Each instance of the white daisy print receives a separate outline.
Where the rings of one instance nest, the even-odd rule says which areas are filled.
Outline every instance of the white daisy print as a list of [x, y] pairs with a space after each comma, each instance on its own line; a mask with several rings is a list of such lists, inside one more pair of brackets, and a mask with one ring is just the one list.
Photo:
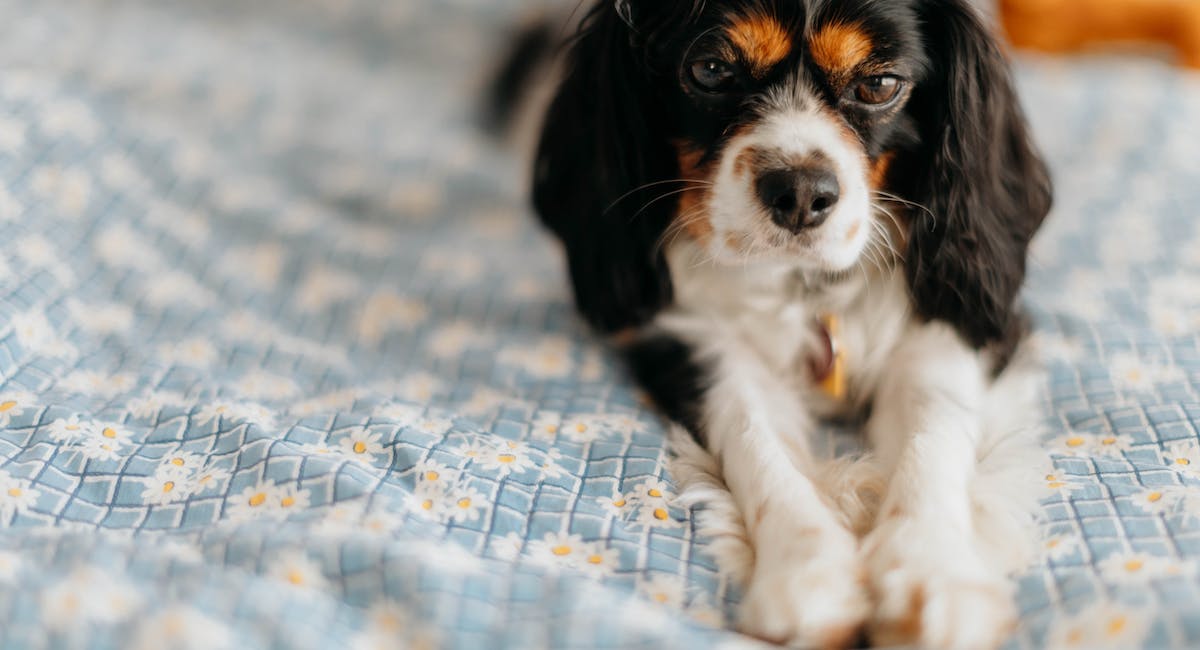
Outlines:
[[484, 445], [482, 452], [476, 460], [479, 467], [487, 471], [498, 471], [503, 477], [514, 473], [522, 474], [536, 468], [537, 464], [531, 454], [532, 449], [523, 443], [512, 441], [503, 441], [492, 444]]
[[583, 573], [595, 579], [611, 576], [619, 566], [619, 551], [614, 548], [606, 548], [604, 541], [596, 541], [584, 545], [580, 553], [577, 568]]
[[190, 338], [175, 343], [161, 345], [158, 349], [159, 357], [166, 363], [198, 368], [206, 368], [216, 362], [218, 358], [218, 352], [215, 346], [208, 340], [199, 338]]
[[1071, 477], [1058, 470], [1052, 472], [1044, 475], [1043, 479], [1045, 487], [1049, 492], [1056, 494], [1069, 494], [1073, 488]]
[[378, 418], [393, 421], [402, 426], [411, 426], [420, 420], [424, 414], [424, 408], [410, 404], [398, 403], [391, 403], [380, 407], [374, 411], [374, 416]]
[[1063, 650], [1070, 649], [1087, 650], [1122, 649], [1142, 647], [1149, 629], [1151, 618], [1149, 612], [1130, 608], [1125, 608], [1112, 603], [1102, 602], [1087, 608], [1075, 615], [1058, 618], [1052, 626], [1046, 638], [1046, 649], [1051, 650]]
[[110, 398], [129, 391], [135, 386], [136, 381], [132, 375], [122, 373], [109, 375], [93, 371], [79, 370], [68, 375], [58, 384], [63, 388], [71, 392], [84, 395], [105, 398]]
[[158, 650], [162, 648], [169, 648], [181, 650], [223, 650], [236, 648], [233, 634], [225, 624], [212, 619], [193, 609], [183, 606], [172, 606], [164, 611], [154, 614], [139, 624], [133, 638], [132, 650]]
[[231, 472], [228, 470], [209, 463], [195, 472], [191, 479], [193, 484], [195, 493], [200, 493], [208, 490], [221, 488], [231, 477]]
[[453, 427], [453, 421], [447, 418], [424, 417], [416, 421], [411, 427], [424, 434], [436, 437], [440, 437], [446, 435]]
[[88, 421], [81, 421], [78, 415], [74, 415], [67, 418], [59, 418], [52, 422], [48, 428], [48, 434], [51, 441], [62, 444], [70, 444], [82, 440], [88, 433], [92, 423]]
[[487, 511], [488, 503], [487, 498], [481, 493], [469, 487], [459, 487], [451, 492], [450, 497], [452, 504], [448, 508], [450, 519], [460, 523], [473, 522], [479, 520], [482, 514]]
[[597, 416], [574, 416], [563, 422], [560, 429], [561, 435], [571, 441], [576, 443], [583, 444], [600, 439], [607, 433], [605, 420]]
[[1172, 383], [1185, 380], [1186, 376], [1180, 367], [1173, 365], [1144, 361], [1134, 354], [1124, 353], [1113, 356], [1109, 363], [1110, 374], [1117, 387], [1124, 390], [1134, 392], [1147, 392], [1155, 390], [1158, 385], [1166, 383]]
[[346, 435], [340, 438], [337, 443], [343, 454], [356, 459], [371, 463], [386, 459], [380, 458], [385, 455], [385, 447], [381, 444], [382, 434], [372, 432], [363, 426], [352, 430]]
[[235, 520], [243, 520], [274, 516], [279, 515], [278, 500], [278, 489], [274, 483], [260, 483], [255, 485], [247, 486], [239, 495], [227, 497], [225, 504], [229, 518]]
[[190, 495], [193, 488], [189, 474], [169, 465], [159, 467], [154, 475], [142, 479], [144, 487], [141, 497], [143, 502], [147, 505], [155, 505], [159, 506], [186, 500]]
[[281, 513], [286, 515], [290, 513], [304, 510], [310, 507], [310, 492], [292, 484], [277, 485], [273, 495], [275, 499], [275, 505]]
[[126, 401], [125, 409], [134, 418], [150, 420], [155, 418], [165, 407], [181, 407], [187, 405], [187, 401], [182, 394], [169, 391], [154, 391]]
[[1131, 436], [1118, 434], [1103, 434], [1095, 436], [1094, 441], [1093, 453], [1097, 455], [1111, 457], [1120, 459], [1125, 457], [1122, 454], [1132, 448], [1133, 440]]
[[307, 274], [297, 290], [296, 306], [301, 310], [307, 312], [316, 312], [324, 309], [333, 304], [345, 301], [355, 296], [359, 288], [359, 280], [352, 274], [327, 266], [319, 266]]
[[113, 303], [101, 304], [88, 304], [78, 300], [70, 300], [67, 305], [72, 318], [82, 329], [97, 335], [108, 335], [127, 332], [133, 325], [133, 313], [131, 309], [123, 305]]
[[644, 527], [675, 528], [682, 526], [682, 522], [678, 521], [671, 517], [669, 509], [665, 503], [661, 504], [645, 503], [638, 508], [635, 523]]
[[75, 444], [85, 458], [98, 461], [114, 461], [119, 459], [123, 456], [122, 452], [129, 440], [129, 433], [114, 426], [99, 424], [95, 424], [90, 430], [88, 435], [81, 441]]
[[368, 299], [359, 315], [357, 328], [359, 337], [368, 344], [377, 343], [390, 333], [397, 331], [408, 331], [425, 320], [429, 311], [425, 304], [417, 300], [387, 292], [382, 292], [374, 295]]
[[494, 555], [499, 559], [507, 561], [514, 561], [520, 557], [525, 541], [523, 537], [516, 533], [509, 533], [501, 538], [492, 538], [490, 546]]
[[629, 499], [624, 495], [616, 491], [613, 496], [608, 498], [602, 498], [599, 500], [602, 506], [607, 510], [610, 515], [618, 517], [623, 517], [629, 511], [630, 505]]
[[649, 600], [674, 609], [682, 609], [686, 599], [686, 586], [681, 578], [672, 575], [660, 574], [651, 578], [639, 580], [638, 593]]
[[1098, 445], [1097, 435], [1084, 433], [1071, 432], [1053, 439], [1048, 444], [1050, 451], [1055, 454], [1074, 457], [1082, 457], [1091, 455]]
[[551, 448], [545, 452], [539, 468], [545, 478], [559, 478], [570, 474], [561, 464], [562, 454], [558, 448]]
[[544, 566], [554, 569], [571, 569], [576, 568], [586, 561], [584, 554], [588, 547], [580, 535], [560, 533], [547, 533], [542, 540], [534, 540], [529, 543], [529, 555], [530, 559]]
[[1192, 575], [1195, 571], [1194, 563], [1155, 556], [1139, 552], [1132, 553], [1118, 553], [1110, 556], [1098, 564], [1105, 581], [1116, 584], [1136, 584], [1162, 578]]
[[193, 417], [193, 422], [201, 426], [212, 422], [219, 423], [223, 420], [230, 423], [241, 422], [247, 422], [265, 429], [272, 429], [275, 425], [275, 413], [260, 404], [244, 402], [237, 403], [221, 401], [208, 404], [201, 408]]
[[84, 623], [115, 624], [127, 619], [137, 611], [143, 600], [139, 592], [131, 585], [118, 577], [96, 568], [86, 567], [75, 571], [43, 592], [40, 599], [44, 622], [53, 629], [70, 629]]
[[1179, 472], [1191, 475], [1200, 475], [1200, 443], [1192, 439], [1168, 443], [1161, 453], [1164, 460], [1171, 468]]
[[413, 469], [418, 481], [435, 482], [439, 482], [448, 485], [456, 483], [462, 471], [431, 460], [421, 460]]
[[419, 481], [412, 492], [406, 495], [405, 500], [406, 509], [410, 512], [426, 519], [440, 522], [445, 521], [453, 506], [452, 496], [449, 487], [441, 481]]
[[491, 339], [487, 334], [481, 331], [473, 324], [463, 321], [458, 321], [441, 326], [431, 334], [428, 340], [429, 351], [433, 356], [441, 358], [458, 358], [471, 346], [481, 347], [488, 344]]
[[1187, 493], [1175, 486], [1158, 486], [1145, 489], [1130, 496], [1133, 504], [1148, 514], [1165, 514], [1172, 511], [1186, 499]]
[[299, 392], [299, 388], [295, 382], [288, 378], [264, 371], [255, 371], [244, 376], [235, 384], [236, 392], [240, 395], [252, 400], [279, 400], [288, 399], [294, 396]]
[[531, 425], [531, 435], [536, 438], [548, 441], [552, 441], [557, 437], [563, 426], [563, 417], [561, 413], [548, 411], [544, 411], [538, 413], [534, 418]]
[[269, 575], [297, 587], [320, 590], [328, 584], [320, 566], [304, 553], [299, 551], [284, 551], [270, 565]]
[[1079, 536], [1059, 534], [1053, 535], [1043, 540], [1042, 545], [1042, 555], [1046, 560], [1057, 561], [1065, 560], [1073, 556], [1078, 552], [1087, 550], [1082, 540]]
[[0, 427], [6, 427], [10, 426], [13, 418], [22, 415], [26, 409], [33, 407], [34, 401], [33, 396], [28, 393], [22, 392], [7, 392], [5, 393], [0, 393]]
[[568, 377], [574, 369], [574, 362], [571, 356], [572, 347], [569, 340], [559, 337], [548, 337], [535, 344], [527, 346], [512, 346], [502, 351], [499, 357], [501, 363], [518, 367], [534, 378], [543, 379], [560, 379]]
[[8, 473], [0, 471], [0, 523], [6, 522], [16, 514], [27, 511], [35, 505], [40, 492], [32, 487], [30, 481], [13, 477]]

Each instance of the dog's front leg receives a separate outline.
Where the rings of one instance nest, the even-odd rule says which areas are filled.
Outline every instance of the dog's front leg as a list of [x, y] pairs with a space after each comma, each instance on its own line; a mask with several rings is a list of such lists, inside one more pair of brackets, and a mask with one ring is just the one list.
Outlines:
[[901, 344], [879, 388], [868, 430], [883, 470], [891, 476], [875, 528], [864, 540], [863, 549], [870, 585], [878, 606], [871, 625], [872, 641], [881, 645], [916, 643], [922, 647], [954, 649], [992, 648], [1003, 642], [1015, 620], [1012, 590], [1002, 563], [982, 553], [970, 493], [983, 426], [982, 415], [989, 377], [981, 355], [967, 346], [949, 326], [935, 323], [919, 327]]
[[716, 353], [715, 380], [704, 398], [704, 426], [709, 449], [719, 461], [726, 482], [743, 516], [755, 554], [755, 564], [742, 605], [741, 624], [743, 631], [763, 638], [810, 647], [843, 647], [854, 641], [868, 613], [868, 602], [862, 582], [856, 539], [838, 519], [811, 479], [816, 466], [807, 442], [809, 420], [800, 403], [799, 392], [748, 349], [731, 342]]

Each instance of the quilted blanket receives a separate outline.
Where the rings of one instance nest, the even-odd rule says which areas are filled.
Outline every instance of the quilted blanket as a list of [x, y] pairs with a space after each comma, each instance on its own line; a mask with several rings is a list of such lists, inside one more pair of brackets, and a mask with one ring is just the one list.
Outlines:
[[[0, 3], [0, 413], [0, 648], [707, 647], [753, 643], [730, 630], [738, 586], [720, 572], [691, 510], [675, 502], [662, 421], [571, 312], [558, 251], [534, 225], [522, 193], [523, 166], [474, 127], [478, 95], [521, 2], [506, 1], [228, 0], [7, 0]], [[1042, 405], [1049, 455], [1042, 479], [1044, 554], [1019, 577], [1022, 620], [1010, 647], [1180, 647], [1200, 645], [1200, 228], [1200, 79], [1149, 62], [1024, 60], [1018, 73], [1027, 105], [1058, 180], [1058, 205], [1037, 245], [1028, 292], [1047, 378]]]

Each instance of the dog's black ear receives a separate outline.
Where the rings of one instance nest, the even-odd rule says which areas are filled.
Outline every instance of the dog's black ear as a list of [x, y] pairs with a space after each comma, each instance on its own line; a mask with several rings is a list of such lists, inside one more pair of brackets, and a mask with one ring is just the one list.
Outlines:
[[611, 332], [645, 323], [672, 299], [673, 289], [666, 263], [657, 245], [675, 212], [676, 201], [662, 196], [679, 187], [655, 182], [678, 178], [678, 159], [667, 137], [651, 60], [653, 16], [637, 14], [639, 8], [667, 2], [614, 3], [610, 0], [601, 2], [585, 20], [568, 55], [566, 75], [546, 117], [535, 164], [533, 198], [540, 217], [565, 245], [577, 306], [585, 318], [600, 331]]
[[909, 106], [921, 129], [922, 150], [912, 171], [910, 197], [930, 209], [927, 213], [918, 209], [911, 226], [907, 270], [915, 306], [923, 317], [951, 322], [969, 343], [978, 347], [1007, 340], [1021, 323], [1014, 304], [1024, 279], [1028, 245], [1051, 206], [1051, 184], [1047, 169], [1031, 142], [1005, 58], [993, 36], [966, 0], [925, 0], [919, 3], [926, 47], [933, 66], [927, 80], [919, 86]]

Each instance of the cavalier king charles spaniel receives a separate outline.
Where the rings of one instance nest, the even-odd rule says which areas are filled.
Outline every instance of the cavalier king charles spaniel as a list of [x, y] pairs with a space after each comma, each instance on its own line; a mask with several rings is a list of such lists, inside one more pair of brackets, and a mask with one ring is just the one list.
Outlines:
[[[663, 411], [705, 448], [708, 460], [689, 463], [720, 477], [696, 488], [709, 503], [708, 522], [731, 512], [733, 521], [709, 526], [749, 547], [739, 627], [760, 638], [806, 646], [845, 647], [866, 632], [874, 644], [915, 643], [934, 648], [989, 648], [1002, 643], [1017, 619], [1008, 575], [1026, 561], [1032, 509], [1006, 471], [1027, 462], [1020, 418], [1033, 414], [1031, 377], [1013, 361], [1027, 328], [1017, 304], [1031, 240], [1051, 206], [1049, 172], [1032, 144], [1003, 52], [967, 0], [601, 0], [585, 15], [568, 46], [537, 150], [532, 192], [538, 215], [564, 246], [578, 310], [626, 356], [633, 375]], [[851, 461], [817, 453], [818, 419], [861, 424], [871, 452]], [[522, 63], [542, 38], [526, 38], [514, 65]], [[518, 79], [511, 66], [500, 89]], [[696, 476], [675, 477], [695, 488]]]

